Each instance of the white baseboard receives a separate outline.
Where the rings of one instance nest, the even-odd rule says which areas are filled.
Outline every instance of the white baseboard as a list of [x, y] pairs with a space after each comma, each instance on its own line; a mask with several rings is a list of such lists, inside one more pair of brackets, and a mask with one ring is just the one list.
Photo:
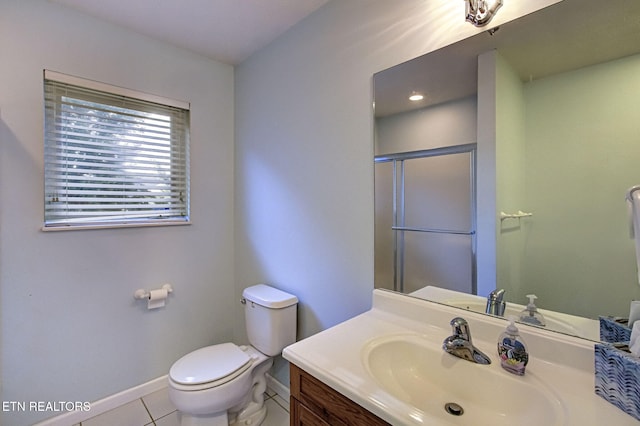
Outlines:
[[[36, 424], [33, 426], [70, 426], [81, 422], [133, 401], [147, 395], [167, 387], [167, 376], [165, 375], [140, 385], [120, 392], [97, 401], [91, 403], [91, 408], [87, 411], [78, 411], [68, 412], [55, 417], [50, 418]], [[278, 381], [271, 375], [267, 373], [267, 386], [282, 398], [288, 402], [290, 398], [290, 389]]]
[[167, 387], [167, 375], [164, 375], [148, 382], [120, 392], [97, 401], [91, 403], [89, 411], [78, 411], [68, 412], [58, 416], [45, 420], [34, 425], [35, 426], [70, 426], [101, 414], [115, 408]]
[[267, 383], [267, 387], [276, 392], [283, 399], [288, 402], [290, 398], [290, 389], [275, 379], [271, 374], [267, 373], [266, 375]]

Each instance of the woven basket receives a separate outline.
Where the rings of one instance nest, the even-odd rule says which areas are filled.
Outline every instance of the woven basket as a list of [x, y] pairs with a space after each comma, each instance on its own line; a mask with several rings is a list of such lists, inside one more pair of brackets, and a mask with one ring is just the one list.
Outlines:
[[640, 359], [623, 349], [629, 348], [621, 345], [602, 344], [598, 343], [595, 346], [595, 393], [633, 417], [640, 421]]
[[630, 340], [631, 330], [627, 325], [629, 320], [616, 317], [607, 317], [599, 316], [600, 330], [600, 340], [604, 342], [614, 343], [621, 342], [627, 342]]

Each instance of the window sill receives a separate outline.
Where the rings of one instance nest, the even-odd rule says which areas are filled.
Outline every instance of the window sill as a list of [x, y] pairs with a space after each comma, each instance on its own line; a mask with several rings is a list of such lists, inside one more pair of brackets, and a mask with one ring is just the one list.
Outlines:
[[40, 231], [48, 232], [71, 231], [89, 230], [106, 229], [127, 228], [156, 227], [176, 226], [191, 225], [191, 220], [185, 221], [170, 221], [158, 223], [140, 223], [134, 222], [112, 223], [99, 224], [77, 225], [78, 224], [70, 225], [61, 224], [59, 225], [42, 226]]

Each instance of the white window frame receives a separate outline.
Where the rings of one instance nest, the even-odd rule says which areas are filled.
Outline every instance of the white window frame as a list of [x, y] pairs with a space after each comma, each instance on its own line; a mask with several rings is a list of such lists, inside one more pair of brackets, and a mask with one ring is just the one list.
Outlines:
[[[124, 227], [180, 225], [190, 224], [189, 141], [189, 126], [190, 104], [183, 102], [47, 70], [44, 70], [45, 123], [44, 130], [44, 230], [48, 231]], [[112, 117], [116, 124], [105, 130], [106, 123], [112, 124]], [[83, 110], [80, 118], [74, 113], [79, 109]]]

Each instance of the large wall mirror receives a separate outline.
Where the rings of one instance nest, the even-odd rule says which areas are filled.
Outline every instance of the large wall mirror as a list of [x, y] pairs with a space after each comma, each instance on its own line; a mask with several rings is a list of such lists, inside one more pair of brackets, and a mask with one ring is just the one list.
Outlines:
[[[520, 309], [527, 305], [527, 295], [536, 294], [536, 307], [550, 312], [546, 327], [588, 338], [598, 339], [597, 333], [561, 327], [566, 318], [597, 324], [598, 315], [628, 316], [630, 301], [640, 297], [635, 247], [631, 236], [625, 193], [630, 187], [640, 184], [640, 2], [636, 0], [566, 0], [374, 75], [375, 107], [375, 246], [375, 288], [385, 288], [483, 312], [486, 298], [492, 290], [503, 289], [506, 303]], [[424, 96], [422, 100], [408, 101], [411, 94]], [[474, 295], [456, 302], [457, 294]]]

